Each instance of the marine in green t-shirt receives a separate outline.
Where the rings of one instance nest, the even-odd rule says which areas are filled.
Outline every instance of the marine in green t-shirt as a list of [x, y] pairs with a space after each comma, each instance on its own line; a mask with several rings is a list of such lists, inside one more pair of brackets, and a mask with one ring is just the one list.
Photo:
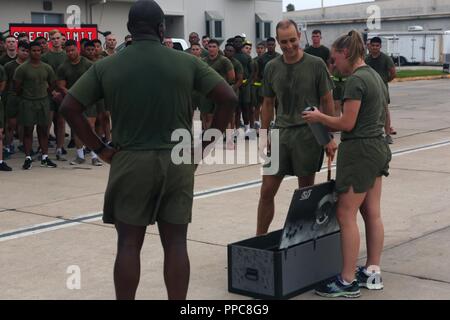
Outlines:
[[[111, 164], [102, 220], [106, 223], [114, 223], [118, 234], [118, 241], [114, 281], [117, 299], [134, 299], [139, 281], [127, 281], [131, 278], [139, 279], [140, 253], [147, 225], [157, 223], [161, 234], [166, 266], [164, 273], [169, 299], [186, 299], [190, 272], [186, 236], [192, 214], [194, 175], [195, 165], [180, 160], [180, 155], [174, 147], [180, 144], [172, 134], [191, 131], [192, 113], [191, 98], [194, 90], [211, 97], [218, 105], [216, 128], [223, 131], [237, 101], [235, 94], [219, 75], [196, 57], [166, 47], [161, 44], [164, 34], [164, 13], [156, 2], [151, 0], [137, 0], [131, 7], [127, 25], [133, 39], [133, 44], [114, 55], [93, 65], [70, 90], [63, 102], [62, 111], [76, 132], [89, 148], [97, 150], [102, 159]], [[114, 148], [102, 144], [100, 140], [87, 125], [82, 115], [82, 105], [89, 105], [102, 98], [112, 107], [113, 135]], [[191, 150], [181, 149], [189, 154], [182, 154], [190, 160]], [[187, 139], [187, 143], [190, 147], [191, 139]]]
[[298, 62], [291, 64], [284, 63], [283, 56], [274, 59], [267, 64], [264, 74], [263, 87], [263, 95], [266, 97], [276, 97], [278, 102], [275, 124], [276, 128], [284, 128], [302, 126], [306, 124], [302, 118], [302, 113], [305, 108], [310, 107], [320, 107], [320, 99], [333, 89], [333, 84], [331, 80], [326, 66], [321, 59], [304, 53], [302, 57]]
[[[206, 64], [213, 69], [220, 75], [230, 84], [235, 81], [235, 75], [233, 65], [230, 60], [223, 56], [219, 54], [219, 44], [217, 40], [211, 39], [208, 44], [209, 55], [202, 60], [207, 63]], [[209, 129], [212, 123], [213, 115], [215, 108], [214, 103], [209, 99], [204, 99], [202, 104], [200, 105], [200, 109], [202, 121], [202, 127], [204, 130]]]
[[[316, 107], [322, 109], [328, 114], [332, 114], [333, 110], [332, 90], [333, 84], [325, 64], [321, 59], [305, 53], [300, 47], [300, 33], [296, 24], [289, 20], [283, 20], [278, 24], [277, 33], [277, 39], [284, 54], [273, 59], [265, 66], [263, 82], [263, 92], [264, 100], [261, 112], [262, 120], [262, 129], [269, 129], [269, 125], [275, 113], [275, 128], [278, 133], [279, 139], [271, 139], [270, 161], [266, 161], [263, 167], [263, 182], [258, 210], [257, 235], [266, 234], [274, 215], [274, 198], [285, 175], [298, 176], [299, 188], [314, 185], [315, 173], [320, 170], [323, 161], [324, 149], [317, 141], [310, 128], [302, 118], [302, 113], [306, 107]], [[264, 151], [267, 146], [266, 138], [260, 134], [260, 152]], [[336, 147], [332, 140], [327, 146], [327, 151]], [[279, 105], [274, 113], [276, 100]]]
[[47, 64], [42, 62], [38, 64], [34, 64], [30, 61], [26, 61], [16, 69], [14, 76], [14, 80], [21, 83], [21, 98], [28, 100], [42, 100], [48, 96], [48, 88], [54, 83], [56, 79], [55, 74], [51, 66]]
[[[4, 123], [5, 115], [5, 110], [3, 102], [0, 96], [0, 134], [1, 140], [0, 144], [1, 148], [0, 147], [0, 152], [3, 152], [3, 129], [5, 126], [5, 121]], [[0, 65], [0, 94], [1, 95], [3, 95], [3, 91], [5, 90], [7, 81], [7, 77], [6, 72], [3, 66]], [[4, 159], [0, 157], [0, 161]]]
[[50, 122], [50, 111], [48, 93], [55, 87], [55, 74], [51, 66], [41, 61], [42, 48], [38, 42], [32, 42], [30, 45], [30, 59], [19, 66], [16, 70], [13, 78], [15, 82], [16, 90], [17, 94], [20, 98], [19, 124], [23, 125], [24, 129], [24, 146], [26, 158], [22, 168], [28, 171], [32, 166], [31, 152], [34, 127], [37, 124], [37, 132], [42, 154], [41, 166], [53, 168], [57, 166], [48, 158], [48, 126]]
[[[4, 138], [3, 134], [5, 126], [5, 121], [4, 123], [5, 115], [5, 110], [4, 105], [0, 97], [0, 171], [12, 171], [12, 168], [7, 165], [3, 160], [4, 149], [3, 148], [3, 138]], [[6, 88], [6, 84], [7, 78], [5, 70], [1, 64], [0, 67], [0, 96]]]
[[327, 65], [330, 57], [330, 50], [326, 47], [322, 45], [318, 46], [320, 47], [315, 47], [312, 45], [308, 47], [303, 51], [309, 54], [320, 58], [321, 58]]
[[60, 51], [56, 52], [52, 51], [48, 52], [42, 56], [42, 62], [46, 63], [51, 66], [54, 71], [55, 72], [56, 72], [61, 64], [63, 64], [66, 59], [66, 55], [64, 51]]
[[391, 121], [390, 112], [388, 106], [390, 103], [390, 99], [388, 83], [393, 80], [396, 76], [396, 71], [394, 63], [392, 59], [381, 51], [381, 40], [379, 37], [375, 37], [370, 40], [369, 49], [370, 53], [365, 60], [366, 64], [373, 68], [380, 76], [384, 82], [388, 91], [388, 96], [386, 108], [386, 121], [385, 125], [386, 141], [390, 144], [394, 143], [391, 134], [396, 134], [395, 129], [391, 125]]
[[326, 47], [321, 44], [322, 37], [321, 34], [321, 30], [316, 29], [312, 31], [311, 40], [312, 40], [312, 44], [305, 48], [304, 52], [308, 53], [309, 54], [320, 58], [324, 61], [327, 66], [329, 65], [330, 55], [330, 50]]

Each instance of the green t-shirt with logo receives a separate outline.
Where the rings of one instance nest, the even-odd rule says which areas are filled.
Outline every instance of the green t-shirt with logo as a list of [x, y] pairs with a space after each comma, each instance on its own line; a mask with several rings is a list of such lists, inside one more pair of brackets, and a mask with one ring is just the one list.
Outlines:
[[214, 88], [224, 80], [204, 63], [194, 56], [163, 46], [157, 37], [150, 37], [146, 40], [134, 40], [133, 45], [126, 48], [109, 58], [96, 62], [75, 84], [68, 92], [83, 105], [88, 106], [103, 98], [106, 105], [111, 107], [113, 144], [125, 150], [156, 150], [171, 149], [180, 142], [171, 140], [172, 133], [179, 128], [190, 132], [192, 127], [192, 94], [194, 89], [205, 96]]
[[302, 118], [302, 113], [305, 108], [310, 107], [320, 107], [320, 99], [334, 88], [334, 84], [330, 77], [329, 73], [325, 64], [320, 58], [304, 53], [303, 57], [297, 63], [291, 64], [286, 64], [283, 59], [283, 56], [279, 56], [268, 63], [264, 71], [263, 88], [263, 96], [268, 97], [276, 97], [278, 102], [278, 106], [276, 114], [275, 127], [282, 128], [304, 125], [305, 121]]
[[93, 64], [91, 61], [84, 57], [80, 57], [80, 61], [76, 64], [72, 64], [68, 59], [58, 68], [57, 73], [57, 80], [66, 80], [66, 89], [70, 89], [75, 83]]
[[330, 50], [326, 47], [322, 45], [316, 48], [311, 45], [311, 46], [308, 47], [303, 51], [309, 54], [320, 58], [327, 64], [330, 57]]
[[55, 71], [55, 74], [61, 64], [67, 59], [67, 54], [63, 51], [59, 52], [55, 52], [49, 51], [43, 55], [41, 60], [46, 63], [50, 65], [53, 69], [54, 73]]
[[26, 61], [16, 69], [13, 79], [16, 81], [21, 81], [22, 85], [22, 90], [21, 97], [30, 100], [37, 100], [42, 99], [48, 96], [47, 90], [49, 86], [49, 82], [51, 85], [56, 79], [55, 74], [51, 66], [47, 64], [42, 62], [38, 66], [33, 66], [30, 61]]
[[393, 60], [388, 56], [382, 52], [380, 52], [380, 54], [377, 58], [373, 58], [370, 54], [367, 56], [365, 60], [366, 64], [373, 68], [381, 77], [386, 85], [389, 81], [389, 70], [395, 67]]
[[[356, 100], [361, 101], [360, 109], [357, 118], [355, 126], [351, 132], [342, 132], [342, 139], [369, 138], [377, 137], [382, 135], [385, 122], [385, 107], [387, 104], [387, 90], [386, 86], [381, 78], [375, 70], [368, 66], [364, 66], [357, 69], [352, 75], [347, 78], [343, 98], [344, 100]], [[345, 114], [345, 107], [343, 111]]]
[[233, 70], [233, 65], [229, 59], [221, 55], [218, 55], [215, 59], [211, 59], [209, 56], [205, 58], [203, 58], [204, 63], [205, 62], [225, 79], [227, 79], [227, 73], [232, 70]]

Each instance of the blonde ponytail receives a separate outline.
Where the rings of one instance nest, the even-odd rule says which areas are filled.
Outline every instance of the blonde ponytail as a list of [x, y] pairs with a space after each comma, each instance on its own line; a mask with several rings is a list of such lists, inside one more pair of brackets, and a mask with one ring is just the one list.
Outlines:
[[335, 40], [332, 46], [335, 50], [340, 51], [344, 49], [348, 49], [349, 53], [348, 59], [350, 64], [353, 66], [360, 58], [364, 59], [365, 52], [365, 48], [363, 40], [361, 35], [357, 30], [352, 30], [347, 34], [342, 36]]

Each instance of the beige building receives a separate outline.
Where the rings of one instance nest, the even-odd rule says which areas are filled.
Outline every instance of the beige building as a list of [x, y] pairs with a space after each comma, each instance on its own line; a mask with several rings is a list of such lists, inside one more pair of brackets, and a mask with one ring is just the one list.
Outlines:
[[[254, 42], [265, 39], [270, 36], [274, 36], [276, 23], [282, 19], [282, 0], [156, 0], [160, 5], [166, 14], [166, 24], [168, 36], [187, 39], [190, 32], [195, 31], [201, 36], [207, 34], [214, 38], [224, 40], [237, 34], [246, 34], [247, 38]], [[58, 24], [65, 23], [69, 17], [78, 12], [67, 10], [72, 4], [79, 7], [80, 23], [97, 24], [100, 31], [110, 31], [117, 35], [120, 44], [128, 32], [126, 26], [129, 9], [134, 0], [51, 0], [47, 1], [37, 0], [0, 0], [0, 31], [8, 30], [9, 23], [37, 23]]]

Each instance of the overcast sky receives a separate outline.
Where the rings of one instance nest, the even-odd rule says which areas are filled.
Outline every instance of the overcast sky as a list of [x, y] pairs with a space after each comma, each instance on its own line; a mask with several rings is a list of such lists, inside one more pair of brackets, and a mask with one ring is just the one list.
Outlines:
[[[321, 6], [321, 0], [283, 0], [283, 11], [286, 11], [286, 6], [291, 3], [294, 4], [296, 10], [308, 9], [315, 8], [320, 8]], [[374, 0], [324, 0], [324, 6], [330, 6], [347, 4], [354, 3], [369, 2]]]

